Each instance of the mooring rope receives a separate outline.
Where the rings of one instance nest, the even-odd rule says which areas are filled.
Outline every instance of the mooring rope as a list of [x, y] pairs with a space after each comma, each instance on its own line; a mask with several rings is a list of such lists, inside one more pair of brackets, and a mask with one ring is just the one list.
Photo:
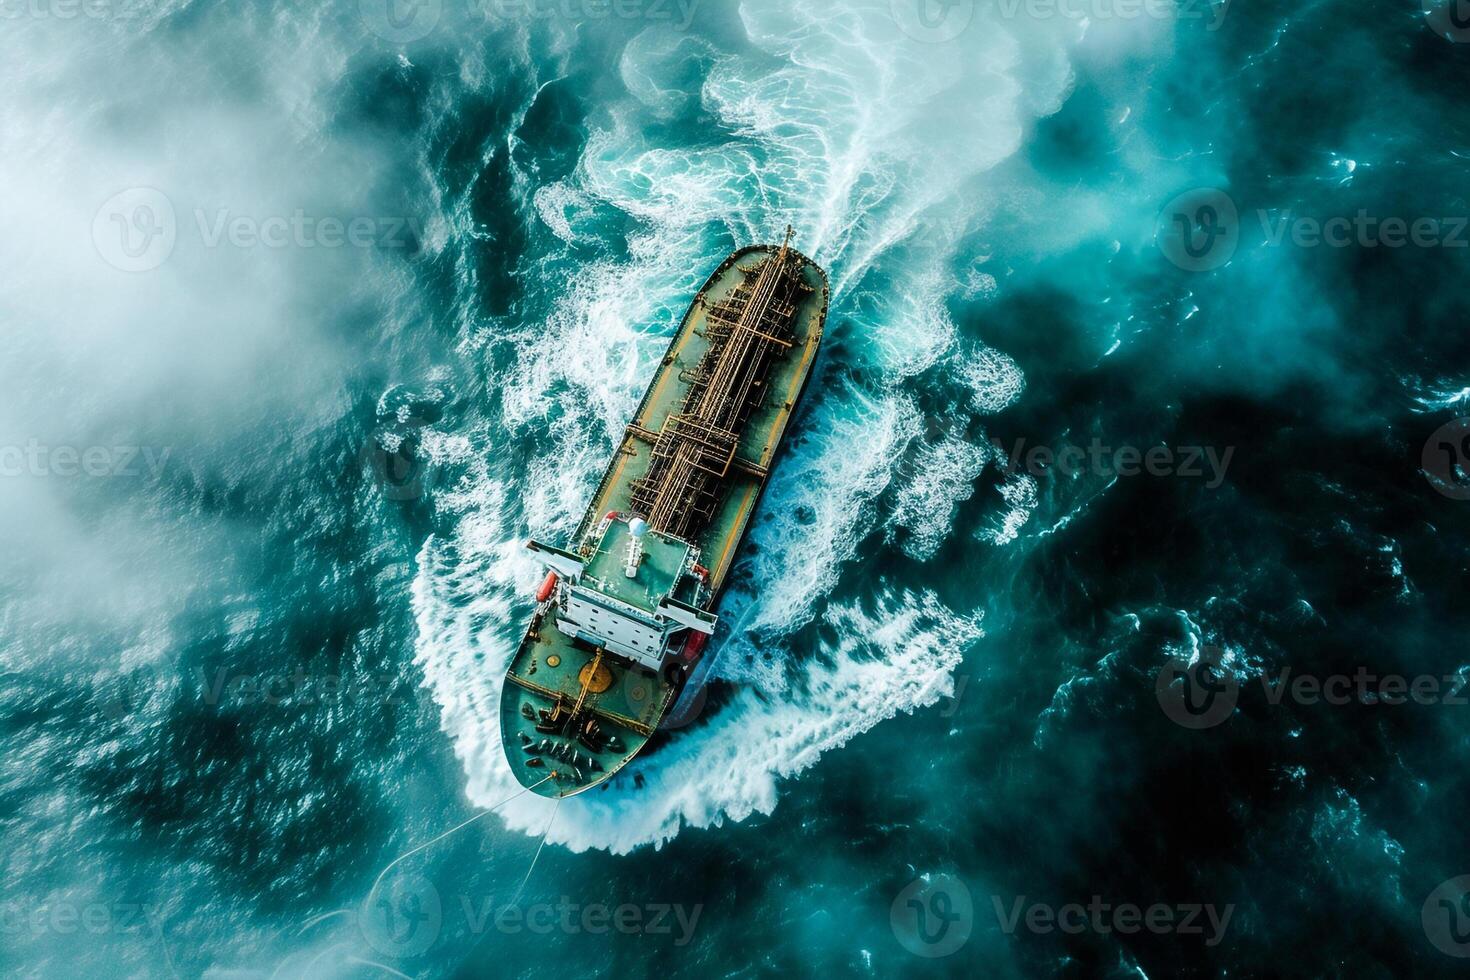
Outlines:
[[373, 896], [386, 875], [394, 866], [413, 855], [452, 835], [470, 824], [531, 791], [545, 782], [553, 778], [553, 774], [549, 774], [541, 780], [495, 805], [471, 817], [450, 830], [429, 841], [414, 848], [390, 862], [379, 874], [363, 903], [364, 906], [370, 906]]
[[[533, 859], [524, 877], [507, 907], [513, 907], [519, 899], [535, 868], [546, 842], [547, 838], [563, 797], [559, 795], [556, 798]], [[474, 946], [470, 951], [471, 955], [488, 936], [488, 932], [474, 944]]]
[[[384, 878], [391, 869], [403, 861], [465, 828], [474, 822], [508, 804], [555, 777], [555, 773], [549, 773], [546, 777], [494, 805], [474, 815], [447, 831], [428, 841], [409, 850], [386, 865], [378, 875], [360, 907], [368, 907]], [[298, 936], [322, 921], [354, 912], [352, 908], [344, 908], [318, 915], [304, 922], [297, 931]], [[345, 943], [336, 943], [317, 953], [308, 964], [308, 971], [323, 957], [334, 950], [347, 948]], [[404, 975], [380, 963], [348, 957], [356, 962], [384, 969], [398, 976]], [[271, 976], [275, 978], [295, 955], [291, 954], [281, 962]], [[545, 834], [550, 828], [550, 820], [542, 837], [541, 847], [545, 845]], [[557, 809], [554, 805], [552, 813], [553, 818]], [[537, 859], [541, 852], [538, 846]], [[536, 865], [533, 858], [532, 869]], [[528, 870], [527, 880], [531, 877]], [[557, 797], [558, 806], [561, 798]]]
[[527, 872], [510, 903], [514, 907], [524, 888], [528, 882], [543, 850], [550, 830], [558, 810], [562, 797], [558, 795], [556, 799], [531, 864]]

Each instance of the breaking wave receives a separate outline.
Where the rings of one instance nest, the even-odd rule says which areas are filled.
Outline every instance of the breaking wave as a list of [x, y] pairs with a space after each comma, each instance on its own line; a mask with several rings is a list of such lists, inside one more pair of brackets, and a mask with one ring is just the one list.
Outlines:
[[[472, 802], [497, 803], [515, 785], [498, 743], [499, 685], [524, 619], [537, 569], [521, 547], [526, 534], [555, 540], [570, 533], [691, 294], [732, 245], [777, 237], [787, 222], [798, 230], [798, 245], [828, 269], [833, 288], [826, 352], [722, 605], [718, 705], [629, 769], [644, 777], [641, 790], [621, 776], [609, 790], [565, 800], [549, 839], [575, 849], [623, 850], [669, 840], [685, 825], [703, 827], [773, 809], [780, 781], [893, 714], [927, 705], [946, 693], [965, 648], [981, 636], [978, 614], [946, 607], [937, 596], [880, 583], [837, 597], [861, 542], [885, 529], [878, 498], [893, 495], [887, 529], [906, 528], [902, 549], [915, 559], [930, 559], [950, 533], [954, 506], [971, 496], [989, 449], [963, 436], [972, 420], [1014, 403], [1025, 378], [1005, 354], [960, 338], [946, 299], [974, 294], [955, 259], [998, 193], [986, 177], [1018, 148], [1027, 123], [1059, 107], [1072, 78], [1065, 53], [1072, 25], [976, 24], [961, 44], [931, 45], [896, 34], [889, 3], [844, 3], [835, 7], [748, 0], [739, 7], [742, 39], [696, 41], [662, 26], [648, 28], [623, 47], [618, 70], [628, 95], [610, 102], [591, 128], [573, 174], [529, 190], [531, 231], [552, 250], [538, 262], [547, 314], [536, 324], [496, 318], [466, 353], [508, 343], [514, 353], [489, 382], [501, 415], [472, 429], [479, 456], [434, 504], [449, 525], [424, 545], [413, 590], [419, 633], [417, 657], [467, 775]], [[936, 377], [971, 394], [937, 421], [945, 435], [928, 438], [917, 391]], [[548, 802], [525, 797], [500, 812], [509, 827], [540, 833]], [[575, 260], [575, 282], [548, 273], [572, 267], [566, 249], [598, 240], [618, 244], [603, 257]], [[697, 123], [708, 138], [679, 143], [668, 127]]]

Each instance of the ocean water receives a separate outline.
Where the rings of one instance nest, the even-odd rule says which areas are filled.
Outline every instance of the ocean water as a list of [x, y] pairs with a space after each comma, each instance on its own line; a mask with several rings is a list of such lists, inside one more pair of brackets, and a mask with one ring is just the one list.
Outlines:
[[[1469, 489], [1457, 462], [1470, 453], [1470, 230], [1470, 27], [1437, 0], [1171, 1], [444, 0], [290, 3], [0, 1], [0, 351], [0, 863], [0, 972], [38, 977], [681, 976], [1450, 976], [1470, 954], [1466, 674]], [[705, 701], [609, 789], [557, 803], [518, 794], [498, 743], [499, 685], [540, 577], [522, 542], [569, 535], [694, 290], [733, 247], [778, 239], [786, 224], [832, 279], [826, 347], [727, 594]], [[1418, 698], [1384, 692], [1387, 676], [1422, 682]], [[1353, 692], [1332, 704], [1289, 680]]]

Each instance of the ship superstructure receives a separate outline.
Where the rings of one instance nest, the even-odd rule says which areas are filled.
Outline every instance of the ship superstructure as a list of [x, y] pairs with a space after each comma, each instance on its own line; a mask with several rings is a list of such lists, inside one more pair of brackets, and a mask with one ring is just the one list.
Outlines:
[[547, 569], [529, 629], [510, 665], [502, 693], [502, 733], [507, 756], [520, 782], [545, 796], [565, 796], [602, 784], [643, 749], [682, 696], [687, 701], [710, 667], [705, 643], [718, 625], [713, 610], [820, 345], [828, 298], [825, 274], [790, 245], [790, 228], [784, 244], [741, 249], [725, 260], [700, 290], [676, 333], [567, 551], [534, 541], [528, 545]]

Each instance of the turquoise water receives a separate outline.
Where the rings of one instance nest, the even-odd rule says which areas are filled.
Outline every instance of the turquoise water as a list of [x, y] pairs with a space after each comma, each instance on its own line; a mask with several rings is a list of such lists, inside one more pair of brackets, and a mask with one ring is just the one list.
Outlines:
[[[1467, 495], [1454, 470], [1430, 480], [1470, 401], [1465, 284], [1470, 47], [1445, 11], [1396, 2], [1116, 4], [778, 2], [131, 3], [1, 5], [1, 236], [0, 495], [1, 914], [0, 969], [15, 976], [261, 977], [832, 974], [997, 976], [1438, 975], [1462, 965], [1466, 711], [1450, 694], [1465, 673]], [[788, 222], [834, 287], [825, 352], [720, 614], [719, 659], [703, 710], [607, 791], [554, 804], [517, 793], [498, 743], [499, 682], [540, 576], [522, 541], [569, 535], [692, 293], [730, 249], [778, 237]], [[1280, 696], [1280, 676], [1347, 677], [1361, 670], [1441, 682], [1432, 704]], [[1158, 681], [1173, 661], [1214, 663], [1229, 700], [1223, 717], [1179, 712]], [[1122, 905], [1167, 907], [1173, 925], [1129, 929]]]

